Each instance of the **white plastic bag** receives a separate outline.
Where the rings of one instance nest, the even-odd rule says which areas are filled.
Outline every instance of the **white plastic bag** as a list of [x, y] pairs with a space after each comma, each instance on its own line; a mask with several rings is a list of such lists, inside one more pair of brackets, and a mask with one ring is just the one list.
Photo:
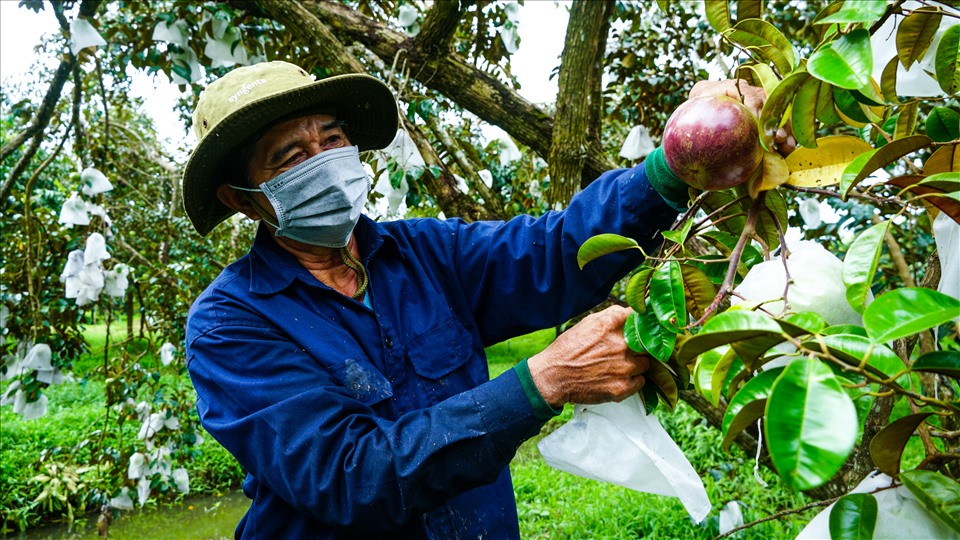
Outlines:
[[701, 522], [710, 512], [711, 504], [701, 480], [684, 455], [663, 428], [655, 416], [647, 415], [640, 397], [636, 395], [621, 402], [586, 406], [577, 404], [573, 419], [540, 441], [538, 447], [543, 457], [550, 466], [581, 477], [608, 482], [642, 492], [678, 497], [694, 521]]
[[933, 229], [939, 258], [941, 266], [941, 276], [938, 291], [954, 298], [960, 299], [960, 225], [947, 215], [941, 211], [933, 221]]
[[[946, 540], [953, 539], [960, 539], [960, 535], [924, 508], [909, 490], [902, 486], [891, 489], [886, 489], [873, 494], [877, 501], [878, 509], [877, 518], [873, 540], [934, 539]], [[811, 520], [798, 536], [797, 540], [830, 538], [829, 527], [829, 517], [834, 505], [830, 505]], [[882, 473], [876, 472], [862, 481], [851, 493], [869, 493], [881, 488], [887, 488], [893, 485], [892, 478]]]
[[649, 131], [645, 126], [637, 125], [631, 129], [620, 150], [619, 155], [624, 158], [631, 160], [637, 160], [646, 156], [654, 150], [655, 146], [649, 135]]

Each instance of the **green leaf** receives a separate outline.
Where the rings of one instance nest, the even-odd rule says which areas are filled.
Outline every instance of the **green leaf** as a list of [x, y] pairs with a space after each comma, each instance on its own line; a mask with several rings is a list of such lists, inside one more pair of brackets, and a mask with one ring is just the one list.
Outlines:
[[865, 338], [867, 337], [865, 329], [861, 326], [850, 324], [842, 324], [840, 325], [835, 325], [824, 328], [821, 332], [824, 335], [830, 335], [845, 334], [856, 335]]
[[682, 245], [686, 240], [694, 221], [693, 219], [687, 219], [679, 230], [672, 230], [664, 231], [661, 233], [666, 239], [678, 244]]
[[872, 539], [876, 525], [878, 513], [878, 505], [875, 497], [868, 493], [853, 493], [841, 497], [833, 506], [829, 515], [829, 527], [831, 540], [853, 540]]
[[671, 410], [676, 406], [678, 399], [678, 388], [676, 382], [665, 363], [659, 362], [651, 362], [648, 370], [644, 373], [645, 381], [645, 385], [652, 383], [656, 388], [659, 397]]
[[840, 190], [844, 194], [844, 200], [848, 191], [857, 185], [856, 179], [867, 164], [880, 149], [873, 149], [861, 154], [851, 161], [844, 169], [841, 175], [840, 182]]
[[879, 296], [866, 309], [863, 314], [863, 323], [869, 337], [875, 343], [881, 343], [918, 333], [960, 317], [960, 301], [937, 291], [924, 288], [900, 288]]
[[643, 313], [633, 313], [629, 315], [624, 328], [624, 337], [631, 349], [640, 352], [646, 352], [655, 358], [664, 362], [668, 360], [676, 344], [676, 334], [672, 331], [663, 326], [652, 309], [648, 309]]
[[898, 60], [908, 71], [912, 64], [920, 60], [925, 55], [935, 36], [941, 23], [942, 15], [936, 8], [924, 7], [914, 11], [902, 20], [897, 28], [896, 43]]
[[629, 306], [635, 311], [641, 313], [646, 312], [646, 289], [653, 272], [653, 268], [645, 265], [631, 276], [627, 283], [625, 294], [626, 300]]
[[960, 137], [960, 114], [950, 108], [944, 107], [934, 107], [928, 116], [926, 122], [926, 133], [934, 142], [944, 142], [951, 141]]
[[793, 133], [798, 143], [807, 148], [816, 148], [816, 128], [817, 110], [821, 92], [830, 93], [831, 105], [832, 110], [832, 93], [829, 86], [818, 79], [810, 77], [801, 86], [798, 90], [793, 105], [791, 123]]
[[730, 40], [746, 49], [752, 49], [762, 58], [772, 63], [783, 77], [792, 72], [796, 64], [796, 52], [791, 42], [782, 32], [769, 22], [756, 18], [752, 18], [739, 21], [732, 29], [727, 30], [725, 34]]
[[779, 375], [784, 371], [782, 367], [763, 371], [749, 381], [733, 396], [728, 405], [722, 423], [723, 440], [721, 446], [724, 451], [728, 451], [737, 434], [750, 425], [763, 415], [766, 400], [769, 396], [773, 385]]
[[[710, 392], [708, 398], [714, 406], [718, 406], [725, 382], [737, 359], [737, 355], [735, 351], [731, 349], [726, 352], [714, 366], [710, 379]], [[743, 367], [742, 361], [739, 365]]]
[[645, 410], [648, 415], [653, 413], [659, 402], [658, 391], [655, 385], [645, 385], [641, 389], [640, 396], [641, 400], [644, 404]]
[[766, 315], [754, 311], [726, 311], [715, 316], [703, 326], [698, 334], [684, 341], [677, 353], [678, 362], [687, 363], [698, 355], [717, 347], [739, 341], [762, 336], [780, 335], [782, 331], [780, 325], [773, 319]]
[[921, 503], [928, 510], [934, 514], [955, 531], [960, 533], [960, 483], [945, 476], [931, 471], [917, 469], [900, 473], [900, 479], [907, 488]]
[[886, 0], [856, 0], [854, 1], [845, 1], [840, 10], [833, 14], [819, 20], [814, 24], [822, 24], [837, 23], [841, 24], [854, 23], [872, 23], [878, 20], [885, 12], [887, 3]]
[[923, 186], [941, 191], [947, 194], [954, 193], [960, 191], [960, 171], [952, 172], [932, 174], [921, 180], [918, 184]]
[[682, 273], [678, 261], [668, 261], [655, 269], [650, 282], [650, 304], [653, 311], [659, 319], [660, 323], [672, 329], [676, 329], [687, 324], [687, 316]]
[[623, 333], [626, 344], [631, 350], [641, 354], [646, 354], [647, 352], [641, 341], [637, 330], [643, 323], [638, 320], [638, 313], [635, 311], [630, 313], [625, 321], [624, 326]]
[[818, 94], [816, 113], [817, 119], [822, 123], [829, 126], [839, 124], [842, 120], [837, 113], [834, 101], [834, 87], [828, 83], [820, 81], [821, 85]]
[[866, 115], [864, 109], [849, 90], [837, 87], [833, 87], [833, 95], [835, 108], [838, 113], [845, 116], [846, 118], [841, 117], [843, 121], [855, 127], [862, 127], [870, 122]]
[[713, 373], [718, 365], [727, 353], [736, 354], [729, 347], [723, 346], [706, 352], [699, 356], [693, 370], [693, 381], [695, 389], [708, 400], [712, 400], [712, 385]]
[[[852, 366], [859, 366], [865, 363], [865, 368], [875, 375], [887, 379], [904, 369], [904, 365], [901, 359], [888, 347], [882, 344], [871, 343], [867, 337], [851, 334], [834, 334], [824, 336], [818, 341], [810, 340], [802, 344], [804, 349], [819, 352], [821, 344], [827, 348], [831, 355]], [[905, 378], [900, 380], [907, 382]]]
[[[779, 222], [781, 229], [785, 232], [787, 229], [787, 205], [780, 190], [772, 190], [767, 192], [765, 200], [765, 205], [771, 212], [760, 212], [757, 224], [757, 234], [767, 245], [770, 250], [775, 250], [780, 244], [780, 239], [778, 229], [776, 224], [774, 218]], [[750, 261], [747, 257], [748, 251], [745, 250], [742, 260], [751, 267], [758, 262], [762, 261], [762, 255], [760, 260]]]
[[585, 241], [578, 251], [577, 261], [581, 271], [586, 264], [599, 257], [614, 252], [630, 249], [639, 249], [639, 245], [635, 240], [620, 235], [607, 233], [594, 236]]
[[920, 356], [912, 366], [912, 371], [932, 372], [960, 379], [960, 352], [956, 351], [934, 351]]
[[687, 264], [681, 264], [681, 270], [685, 292], [687, 312], [692, 314], [695, 318], [699, 319], [714, 300], [718, 292], [716, 286], [711, 282], [709, 277], [700, 269], [694, 266]]
[[[819, 313], [813, 312], [801, 312], [788, 315], [785, 319], [778, 321], [785, 332], [794, 337], [798, 336], [805, 332], [806, 333], [815, 334], [821, 332], [826, 326], [826, 321]], [[788, 328], [788, 324], [802, 331], [793, 331]]]
[[859, 432], [857, 414], [854, 404], [830, 368], [818, 359], [800, 358], [788, 364], [773, 386], [766, 407], [765, 433], [772, 462], [783, 479], [792, 488], [802, 490], [812, 489], [825, 483], [839, 470], [854, 446]]
[[842, 279], [846, 289], [846, 297], [848, 302], [857, 312], [862, 314], [865, 308], [884, 243], [884, 237], [889, 227], [890, 221], [884, 221], [865, 230], [855, 239], [844, 258], [842, 269]]
[[865, 29], [857, 29], [826, 45], [812, 54], [807, 62], [807, 70], [815, 77], [839, 87], [849, 89], [858, 89], [870, 83], [870, 78], [873, 67], [873, 55], [870, 43], [870, 33]]
[[890, 423], [878, 432], [870, 442], [869, 448], [872, 461], [878, 467], [880, 471], [892, 477], [896, 477], [900, 472], [903, 452], [910, 438], [917, 428], [933, 412], [923, 412], [902, 417]]
[[763, 2], [760, 0], [738, 0], [737, 5], [737, 20], [742, 22], [747, 19], [760, 19], [763, 11]]
[[[776, 319], [777, 324], [781, 327], [782, 332], [778, 334], [765, 334], [731, 343], [731, 345], [745, 365], [751, 370], [756, 368], [756, 361], [772, 348], [787, 340], [787, 336], [796, 337], [810, 333], [808, 330], [789, 321]], [[795, 319], [803, 323], [816, 324], [811, 317], [817, 315], [809, 313]]]
[[960, 92], [960, 56], [960, 25], [954, 25], [947, 29], [941, 38], [935, 58], [935, 66], [938, 82], [942, 90], [950, 96]]
[[800, 87], [810, 76], [806, 72], [798, 71], [786, 77], [769, 95], [762, 108], [759, 120], [762, 133], [761, 134], [764, 144], [767, 149], [773, 148], [775, 134], [782, 124], [783, 117], [787, 109], [793, 101]]
[[709, 23], [714, 30], [721, 33], [730, 28], [730, 14], [728, 0], [706, 0], [705, 5], [706, 16]]

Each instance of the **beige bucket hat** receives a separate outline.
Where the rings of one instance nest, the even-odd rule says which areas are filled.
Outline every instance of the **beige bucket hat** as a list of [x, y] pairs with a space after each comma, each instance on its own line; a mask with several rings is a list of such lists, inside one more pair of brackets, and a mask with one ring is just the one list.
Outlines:
[[187, 214], [198, 233], [205, 236], [218, 224], [236, 212], [220, 202], [215, 193], [224, 171], [224, 162], [239, 145], [277, 120], [302, 110], [325, 106], [335, 109], [338, 119], [347, 122], [351, 142], [361, 151], [384, 148], [393, 140], [397, 130], [398, 110], [395, 98], [389, 88], [376, 78], [361, 74], [335, 76], [316, 81], [302, 68], [288, 62], [272, 61], [235, 69], [208, 86], [200, 96], [192, 119], [198, 143], [187, 164], [182, 181], [183, 202]]

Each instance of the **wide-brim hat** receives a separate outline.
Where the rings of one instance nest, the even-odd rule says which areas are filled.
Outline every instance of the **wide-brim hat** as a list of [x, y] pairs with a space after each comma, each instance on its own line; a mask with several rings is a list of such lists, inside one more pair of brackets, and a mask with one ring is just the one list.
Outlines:
[[398, 116], [397, 103], [390, 89], [376, 78], [362, 74], [334, 76], [316, 81], [302, 68], [286, 62], [274, 61], [238, 68], [209, 85], [200, 96], [193, 120], [198, 143], [187, 164], [182, 181], [183, 202], [187, 215], [197, 231], [205, 236], [218, 224], [237, 212], [220, 202], [216, 195], [217, 186], [223, 181], [224, 163], [238, 147], [276, 121], [302, 110], [313, 110], [321, 106], [335, 112], [338, 119], [347, 122], [350, 141], [362, 151], [387, 147], [396, 135]]

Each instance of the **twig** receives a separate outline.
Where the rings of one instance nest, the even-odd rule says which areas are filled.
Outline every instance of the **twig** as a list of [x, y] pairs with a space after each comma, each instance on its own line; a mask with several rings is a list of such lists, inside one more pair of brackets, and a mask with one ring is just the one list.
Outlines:
[[766, 208], [767, 213], [769, 214], [777, 229], [779, 239], [782, 249], [780, 257], [782, 262], [785, 274], [785, 283], [783, 295], [783, 313], [786, 313], [789, 309], [788, 293], [792, 280], [789, 270], [787, 260], [790, 254], [786, 241], [784, 232], [782, 226], [774, 212], [770, 208]]
[[743, 524], [715, 537], [714, 540], [718, 540], [724, 538], [742, 530], [752, 527], [764, 522], [775, 520], [788, 515], [795, 514], [814, 508], [828, 506], [832, 504], [842, 497], [842, 495], [834, 498], [813, 502], [798, 508], [781, 511], [748, 523]]

